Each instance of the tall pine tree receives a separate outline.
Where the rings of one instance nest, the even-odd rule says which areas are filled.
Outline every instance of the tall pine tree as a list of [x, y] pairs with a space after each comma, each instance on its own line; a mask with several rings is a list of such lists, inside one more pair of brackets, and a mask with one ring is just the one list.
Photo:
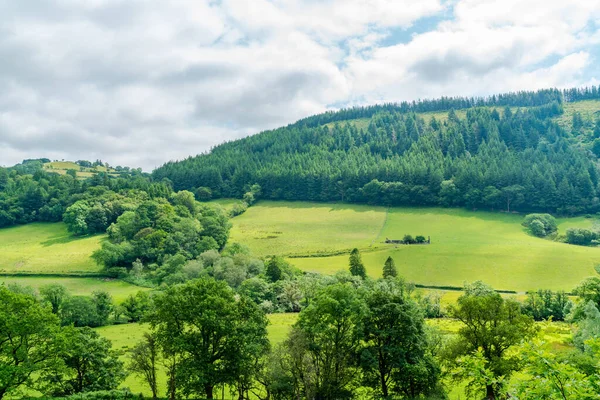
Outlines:
[[393, 277], [393, 278], [397, 277], [397, 271], [394, 260], [393, 260], [390, 255], [385, 262], [383, 269], [383, 276], [384, 278]]
[[359, 276], [365, 279], [366, 277], [366, 270], [361, 258], [360, 251], [355, 247], [350, 254], [349, 262], [350, 268], [349, 267], [350, 273], [354, 276]]

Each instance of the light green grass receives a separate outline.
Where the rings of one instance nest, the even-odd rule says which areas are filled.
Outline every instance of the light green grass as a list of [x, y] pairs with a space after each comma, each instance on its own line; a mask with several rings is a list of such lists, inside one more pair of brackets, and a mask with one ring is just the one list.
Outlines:
[[[150, 331], [149, 324], [126, 324], [124, 325], [115, 325], [96, 328], [97, 332], [104, 337], [112, 341], [113, 349], [121, 352], [121, 361], [128, 362], [127, 352], [143, 339], [143, 334]], [[298, 314], [270, 314], [269, 317], [268, 335], [272, 345], [276, 345], [286, 339], [290, 329], [297, 319]], [[146, 396], [152, 395], [150, 391], [140, 378], [130, 374], [121, 386], [130, 388], [135, 393], [142, 393]], [[161, 367], [158, 376], [159, 394], [165, 395], [166, 379], [165, 370]], [[230, 394], [226, 391], [226, 395]]]
[[36, 289], [42, 286], [52, 284], [59, 284], [65, 286], [71, 295], [90, 295], [95, 291], [106, 291], [111, 295], [116, 303], [120, 303], [131, 294], [134, 294], [141, 290], [145, 291], [149, 289], [136, 286], [123, 281], [105, 278], [54, 277], [43, 277], [37, 276], [31, 277], [15, 276], [0, 276], [0, 284], [16, 284], [24, 286], [30, 286]]
[[[599, 261], [600, 249], [567, 245], [533, 237], [527, 234], [520, 225], [522, 217], [517, 215], [444, 209], [392, 209], [389, 213], [386, 225], [377, 241], [381, 242], [386, 238], [401, 238], [406, 234], [431, 236], [432, 245], [387, 245], [387, 249], [363, 254], [363, 260], [370, 276], [380, 276], [385, 259], [390, 255], [394, 258], [400, 274], [410, 281], [421, 284], [441, 286], [462, 286], [464, 282], [482, 280], [497, 289], [524, 291], [541, 288], [571, 290], [584, 278], [594, 274], [593, 266]], [[328, 273], [347, 268], [347, 255], [328, 258], [294, 259], [293, 263], [301, 269]], [[581, 218], [574, 221], [566, 221], [569, 226], [584, 225], [588, 227], [590, 222]]]
[[361, 129], [366, 130], [371, 122], [371, 118], [361, 118], [357, 119], [354, 119], [335, 122], [328, 123], [324, 125], [331, 129], [335, 126], [336, 122], [339, 126], [343, 127], [347, 124], [354, 125], [357, 129]]
[[211, 200], [206, 203], [211, 204], [217, 204], [224, 208], [226, 211], [230, 210], [233, 206], [235, 204], [242, 201], [241, 199], [228, 198], [225, 198], [221, 199], [217, 199]]
[[98, 272], [100, 269], [90, 257], [93, 251], [99, 248], [103, 235], [79, 238], [72, 237], [63, 223], [33, 223], [26, 225], [0, 229], [0, 273], [34, 273], [38, 274], [65, 273], [75, 274], [82, 273]]
[[230, 237], [230, 242], [238, 242], [248, 246], [256, 256], [276, 255], [304, 255], [348, 250], [354, 247], [368, 247], [377, 236], [385, 221], [385, 208], [355, 205], [296, 202], [280, 202], [262, 201], [248, 209], [245, 213], [233, 219], [233, 226]]
[[[538, 289], [571, 290], [583, 279], [595, 273], [593, 268], [600, 259], [600, 249], [570, 245], [537, 238], [527, 234], [521, 224], [523, 216], [514, 214], [466, 211], [459, 209], [425, 208], [390, 208], [386, 220], [385, 209], [346, 205], [282, 202], [260, 202], [241, 216], [233, 219], [231, 241], [248, 245], [255, 255], [280, 254], [317, 254], [359, 247], [369, 275], [379, 277], [385, 260], [389, 255], [394, 258], [400, 274], [410, 281], [421, 284], [440, 286], [461, 286], [466, 282], [482, 280], [496, 288], [521, 292]], [[347, 269], [348, 254], [329, 257], [289, 258], [290, 262], [303, 270], [330, 274]], [[405, 234], [431, 236], [432, 245], [385, 245], [385, 238], [401, 239]], [[563, 233], [567, 227], [591, 227], [593, 220], [581, 218], [559, 219], [559, 230]]]

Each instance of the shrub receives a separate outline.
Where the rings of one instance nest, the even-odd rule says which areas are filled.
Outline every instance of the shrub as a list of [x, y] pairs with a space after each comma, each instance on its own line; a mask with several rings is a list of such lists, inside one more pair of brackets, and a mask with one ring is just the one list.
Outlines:
[[424, 237], [425, 236], [419, 235], [415, 237], [415, 242], [421, 244], [421, 243], [425, 243], [426, 242], [426, 238]]
[[580, 245], [587, 246], [598, 243], [595, 241], [600, 238], [600, 234], [597, 232], [582, 228], [569, 228], [566, 232], [566, 242], [570, 244]]
[[403, 241], [406, 244], [413, 244], [415, 243], [415, 239], [410, 235], [408, 234], [404, 236]]
[[545, 237], [557, 231], [557, 226], [556, 219], [552, 215], [548, 214], [528, 214], [524, 219], [522, 225], [528, 229], [532, 235], [539, 237]]

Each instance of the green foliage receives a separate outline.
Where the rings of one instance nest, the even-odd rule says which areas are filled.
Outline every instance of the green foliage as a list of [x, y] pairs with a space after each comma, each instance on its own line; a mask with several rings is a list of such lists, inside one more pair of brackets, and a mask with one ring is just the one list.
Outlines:
[[573, 337], [574, 344], [582, 351], [588, 350], [586, 344], [590, 340], [600, 338], [600, 312], [594, 302], [590, 300], [585, 305], [583, 311], [584, 315], [583, 318], [579, 321], [578, 328]]
[[[172, 275], [179, 274], [185, 261], [197, 257], [205, 251], [223, 248], [228, 239], [230, 224], [222, 208], [197, 203], [191, 192], [183, 191], [172, 195], [173, 205], [164, 200], [143, 201], [134, 211], [123, 213], [108, 230], [110, 241], [104, 242], [101, 249], [93, 253], [93, 258], [108, 271], [117, 268], [132, 269], [134, 262], [144, 265], [158, 264], [160, 267], [150, 274], [150, 278], [160, 283]], [[143, 268], [134, 271], [134, 279], [139, 279], [144, 273]], [[170, 277], [170, 283], [176, 283], [178, 278]]]
[[557, 292], [553, 292], [549, 290], [540, 290], [527, 293], [527, 297], [523, 305], [524, 312], [534, 318], [534, 320], [539, 321], [544, 320], [563, 321], [572, 305], [566, 293], [561, 291]]
[[552, 399], [579, 399], [584, 400], [597, 398], [597, 378], [587, 376], [574, 365], [567, 360], [554, 353], [545, 350], [543, 343], [538, 342], [525, 344], [521, 349], [520, 354], [523, 360], [524, 368], [522, 372], [526, 374], [527, 378], [519, 378], [514, 381], [507, 390], [508, 396], [523, 400]]
[[418, 306], [405, 296], [402, 284], [387, 280], [376, 285], [366, 296], [367, 313], [363, 323], [364, 329], [364, 343], [361, 353], [361, 364], [363, 372], [363, 378], [367, 386], [378, 388], [377, 392], [386, 398], [393, 393], [410, 399], [429, 394], [437, 388], [441, 371], [427, 351], [427, 344], [422, 313]]
[[359, 350], [362, 335], [363, 319], [367, 311], [364, 303], [350, 284], [336, 284], [324, 288], [314, 301], [301, 313], [288, 342], [292, 355], [295, 359], [295, 369], [293, 373], [305, 378], [302, 391], [308, 398], [335, 399], [352, 398], [352, 390], [356, 384], [357, 371], [354, 360]]
[[591, 230], [582, 228], [569, 228], [566, 232], [566, 242], [570, 244], [585, 246], [596, 245], [598, 240], [600, 237], [600, 233], [596, 231]]
[[129, 354], [129, 362], [127, 366], [127, 369], [134, 374], [140, 376], [149, 386], [152, 393], [152, 398], [156, 399], [158, 395], [157, 374], [157, 367], [159, 360], [159, 353], [160, 349], [155, 337], [153, 335], [146, 333], [143, 340], [132, 349]]
[[53, 314], [57, 315], [61, 309], [62, 304], [67, 300], [69, 294], [67, 290], [63, 285], [57, 284], [43, 285], [39, 289], [40, 294], [44, 300], [48, 301], [51, 305]]
[[[473, 357], [478, 351], [482, 354], [472, 361], [477, 365], [476, 371], [481, 371], [477, 385], [487, 380], [485, 387], [487, 396], [497, 396], [499, 392], [500, 377], [508, 378], [512, 372], [518, 369], [518, 358], [508, 353], [509, 348], [531, 337], [537, 332], [532, 318], [522, 313], [520, 304], [513, 299], [504, 299], [490, 288], [480, 282], [465, 286], [465, 294], [459, 298], [456, 305], [449, 308], [450, 316], [460, 321], [462, 325], [458, 332], [458, 336], [448, 352], [450, 359], [456, 360], [460, 357], [469, 356]], [[466, 368], [467, 372], [473, 368]], [[458, 376], [465, 375], [461, 372]]]
[[[460, 116], [451, 111], [443, 122], [427, 120], [409, 110], [425, 108], [419, 103], [404, 106], [392, 105], [352, 109], [315, 117], [284, 127], [218, 146], [209, 153], [177, 162], [169, 162], [152, 173], [156, 179], [169, 178], [177, 189], [188, 189], [203, 185], [224, 197], [242, 197], [252, 183], [260, 185], [263, 199], [360, 202], [390, 206], [413, 205], [437, 205], [514, 210], [529, 210], [550, 211], [568, 214], [597, 210], [596, 189], [598, 182], [598, 173], [593, 160], [568, 141], [572, 134], [552, 119], [563, 112], [560, 95], [539, 96], [549, 102], [544, 104], [529, 101], [516, 103], [537, 104], [532, 107], [499, 113], [497, 108], [479, 107], [489, 103], [463, 99], [456, 102], [469, 109]], [[330, 123], [348, 118], [371, 118], [359, 129], [353, 122]], [[430, 102], [432, 109], [439, 110], [455, 101], [444, 99]]]
[[178, 389], [186, 396], [203, 394], [207, 399], [212, 399], [214, 387], [223, 384], [235, 384], [252, 372], [249, 367], [268, 347], [266, 336], [267, 319], [258, 307], [244, 297], [236, 300], [233, 291], [223, 282], [202, 278], [183, 285], [174, 286], [155, 298], [155, 311], [148, 317], [155, 331], [158, 342], [165, 353], [170, 356], [178, 355], [178, 361], [176, 365]]
[[62, 352], [55, 354], [63, 363], [57, 368], [46, 372], [42, 378], [44, 391], [55, 396], [61, 396], [84, 392], [91, 392], [103, 390], [113, 390], [117, 388], [125, 376], [122, 362], [118, 360], [117, 354], [111, 350], [111, 342], [89, 328], [69, 328], [64, 330], [64, 336], [65, 346]]
[[58, 318], [52, 313], [50, 308], [39, 303], [32, 296], [11, 292], [4, 285], [0, 285], [0, 399], [15, 393], [24, 385], [28, 383], [37, 375], [55, 366], [56, 362], [55, 355], [61, 348]]
[[544, 237], [556, 232], [558, 228], [557, 223], [555, 218], [549, 214], [528, 214], [524, 219], [522, 225], [529, 229], [530, 233], [538, 237]]
[[131, 295], [120, 304], [123, 309], [123, 314], [127, 317], [128, 321], [133, 322], [139, 322], [152, 308], [152, 304], [150, 296], [147, 292], [139, 291], [134, 295]]
[[361, 258], [360, 251], [355, 247], [350, 254], [349, 262], [349, 266], [350, 273], [354, 276], [358, 276], [366, 280], [366, 270]]
[[388, 257], [384, 265], [383, 270], [383, 277], [386, 278], [390, 278], [388, 277], [394, 278], [398, 275], [394, 260], [390, 257], [392, 256]]

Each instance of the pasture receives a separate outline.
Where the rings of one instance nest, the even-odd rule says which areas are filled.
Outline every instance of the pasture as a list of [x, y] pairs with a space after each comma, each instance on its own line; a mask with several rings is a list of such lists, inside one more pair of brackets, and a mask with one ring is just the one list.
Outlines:
[[[381, 270], [386, 258], [393, 256], [400, 274], [408, 280], [419, 284], [438, 286], [461, 286], [466, 282], [482, 280], [496, 288], [521, 292], [535, 289], [572, 290], [583, 278], [595, 274], [594, 267], [600, 257], [600, 249], [570, 245], [530, 236], [521, 225], [523, 215], [438, 208], [391, 208], [386, 212], [385, 208], [352, 205], [284, 202], [271, 202], [263, 201], [248, 209], [246, 213], [233, 219], [231, 241], [246, 244], [256, 256], [274, 255], [293, 256], [287, 259], [302, 270], [329, 274], [348, 269], [348, 254], [335, 254], [357, 247], [362, 250], [362, 257], [369, 275], [375, 277], [381, 276]], [[401, 239], [405, 234], [431, 236], [432, 245], [391, 245], [383, 243], [386, 238]], [[592, 219], [579, 218], [558, 219], [560, 233], [569, 227], [592, 227]], [[318, 257], [329, 253], [333, 256]]]
[[378, 235], [385, 222], [386, 214], [384, 207], [338, 204], [325, 204], [319, 203], [262, 201], [248, 209], [245, 213], [232, 219], [233, 226], [229, 242], [238, 242], [250, 247], [253, 253], [258, 256], [276, 255], [289, 256], [308, 256], [333, 253], [343, 251], [349, 251], [354, 247], [364, 248], [369, 246]]
[[0, 229], [0, 274], [69, 274], [73, 275], [95, 273], [100, 269], [90, 257], [93, 251], [99, 248], [103, 235], [90, 236], [78, 238], [74, 237], [68, 232], [65, 223], [34, 223], [26, 225]]

